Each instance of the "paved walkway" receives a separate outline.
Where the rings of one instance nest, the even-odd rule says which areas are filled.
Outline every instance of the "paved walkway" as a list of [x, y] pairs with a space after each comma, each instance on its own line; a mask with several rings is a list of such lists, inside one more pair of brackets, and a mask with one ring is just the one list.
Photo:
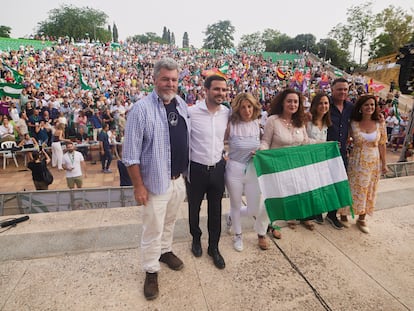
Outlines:
[[[219, 246], [226, 261], [226, 268], [220, 271], [214, 267], [212, 261], [206, 254], [206, 235], [201, 239], [205, 254], [200, 258], [194, 258], [190, 252], [191, 239], [188, 233], [186, 205], [182, 205], [175, 232], [174, 251], [183, 259], [185, 266], [182, 271], [172, 271], [163, 265], [159, 275], [160, 295], [155, 301], [147, 302], [143, 295], [144, 274], [140, 270], [140, 250], [137, 246], [141, 230], [139, 207], [37, 214], [30, 215], [30, 220], [0, 234], [0, 256], [9, 255], [12, 259], [0, 260], [0, 311], [32, 310], [244, 310], [414, 310], [414, 225], [414, 177], [380, 180], [379, 202], [375, 216], [367, 218], [372, 232], [368, 235], [361, 233], [354, 224], [349, 229], [338, 231], [327, 224], [319, 225], [311, 232], [299, 225], [294, 231], [282, 224], [283, 239], [272, 240], [270, 249], [262, 252], [257, 246], [257, 239], [250, 218], [243, 222], [245, 251], [237, 253], [232, 247], [231, 237], [224, 232]], [[202, 229], [206, 231], [205, 206], [202, 215]], [[224, 203], [224, 210], [228, 211], [228, 199]]]

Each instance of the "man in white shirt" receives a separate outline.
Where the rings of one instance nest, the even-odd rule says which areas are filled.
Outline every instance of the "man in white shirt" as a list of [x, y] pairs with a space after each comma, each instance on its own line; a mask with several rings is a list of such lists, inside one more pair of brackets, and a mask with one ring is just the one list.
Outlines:
[[221, 104], [227, 100], [228, 87], [225, 78], [217, 75], [213, 75], [206, 78], [204, 86], [206, 93], [206, 100], [189, 108], [191, 127], [190, 152], [190, 170], [187, 183], [187, 192], [189, 208], [189, 218], [190, 232], [193, 238], [192, 247], [192, 251], [195, 257], [200, 257], [202, 254], [201, 239], [202, 232], [199, 226], [199, 216], [201, 203], [205, 195], [207, 195], [208, 207], [208, 230], [209, 234], [208, 245], [208, 253], [213, 259], [215, 266], [220, 269], [225, 269], [225, 262], [219, 251], [218, 247], [221, 231], [221, 218], [222, 206], [221, 202], [224, 191], [224, 182], [225, 160], [223, 159], [224, 141], [224, 136], [228, 121], [230, 111], [227, 107]]
[[62, 164], [63, 169], [66, 171], [66, 177], [68, 188], [73, 189], [76, 184], [77, 188], [82, 188], [83, 181], [82, 174], [83, 170], [83, 176], [86, 177], [86, 165], [82, 153], [76, 151], [73, 142], [66, 142], [66, 148], [67, 152], [64, 154]]

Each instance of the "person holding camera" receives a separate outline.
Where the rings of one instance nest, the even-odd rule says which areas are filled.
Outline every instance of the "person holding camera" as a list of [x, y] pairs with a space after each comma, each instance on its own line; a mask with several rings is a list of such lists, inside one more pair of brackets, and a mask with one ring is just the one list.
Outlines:
[[49, 184], [45, 181], [43, 177], [44, 175], [44, 170], [47, 169], [47, 165], [51, 162], [51, 160], [49, 156], [44, 149], [40, 146], [39, 151], [34, 151], [32, 152], [32, 156], [33, 160], [32, 161], [28, 163], [28, 167], [32, 172], [32, 177], [36, 190], [48, 190], [48, 186]]

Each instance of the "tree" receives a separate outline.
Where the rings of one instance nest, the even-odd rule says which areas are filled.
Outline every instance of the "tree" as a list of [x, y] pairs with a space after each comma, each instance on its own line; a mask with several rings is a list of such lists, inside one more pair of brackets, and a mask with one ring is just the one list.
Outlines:
[[113, 28], [113, 34], [112, 39], [113, 37], [113, 42], [118, 42], [118, 30], [116, 25], [114, 21]]
[[395, 53], [395, 51], [393, 47], [392, 39], [390, 35], [385, 33], [381, 33], [381, 34], [374, 38], [370, 45], [369, 58], [373, 59], [389, 55], [393, 53]]
[[87, 37], [104, 42], [110, 41], [111, 33], [105, 28], [106, 21], [108, 17], [104, 12], [87, 7], [82, 8], [78, 8], [71, 5], [63, 5], [60, 7], [49, 11], [49, 15], [47, 20], [39, 22], [37, 33], [39, 35], [45, 35], [59, 37], [63, 37], [68, 36], [77, 40], [83, 39]]
[[242, 49], [248, 52], [264, 52], [266, 48], [266, 46], [262, 38], [262, 34], [260, 32], [256, 32], [251, 34], [246, 35], [242, 35], [238, 46], [239, 49]]
[[125, 40], [128, 42], [132, 41], [133, 42], [141, 43], [145, 44], [151, 42], [161, 43], [165, 43], [161, 37], [157, 36], [158, 35], [152, 32], [147, 32], [147, 33], [139, 35], [136, 35], [132, 37], [129, 37]]
[[168, 31], [170, 30], [166, 30], [168, 29], [164, 26], [163, 28], [162, 39], [164, 42], [168, 42]]
[[372, 8], [372, 2], [368, 2], [363, 4], [354, 6], [347, 10], [347, 20], [350, 33], [354, 39], [355, 44], [360, 47], [360, 59], [359, 64], [362, 65], [362, 58], [364, 46], [368, 44], [370, 36], [375, 32], [375, 26], [371, 6]]
[[182, 44], [183, 49], [184, 48], [189, 48], [189, 37], [187, 32], [184, 32]]
[[414, 23], [414, 19], [412, 15], [410, 15], [400, 7], [395, 7], [392, 4], [377, 15], [375, 21], [377, 27], [383, 30], [383, 32], [373, 40], [381, 43], [382, 52], [376, 45], [371, 45], [371, 51], [373, 55], [386, 56], [382, 53], [397, 53], [401, 47], [410, 42], [411, 36], [413, 35]]
[[208, 49], [219, 49], [230, 48], [234, 47], [234, 42], [233, 44], [234, 39], [233, 35], [235, 31], [235, 28], [228, 19], [224, 21], [220, 21], [212, 25], [208, 25], [206, 31], [203, 33], [207, 36], [203, 41], [203, 48]]
[[317, 51], [318, 49], [317, 55], [324, 60], [324, 62], [329, 60], [331, 64], [343, 70], [347, 68], [349, 63], [348, 60], [349, 56], [349, 52], [341, 48], [336, 40], [329, 38], [325, 39], [321, 39], [316, 45]]
[[0, 37], [10, 38], [11, 28], [7, 26], [1, 25], [0, 26]]
[[342, 49], [347, 50], [348, 50], [351, 43], [353, 39], [349, 26], [340, 23], [334, 27], [328, 34], [329, 36], [337, 41]]

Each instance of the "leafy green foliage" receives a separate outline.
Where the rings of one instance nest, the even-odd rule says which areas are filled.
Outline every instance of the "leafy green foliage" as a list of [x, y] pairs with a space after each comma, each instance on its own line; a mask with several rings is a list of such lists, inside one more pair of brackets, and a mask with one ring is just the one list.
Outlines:
[[208, 49], [221, 49], [230, 48], [234, 47], [234, 42], [233, 44], [234, 39], [233, 35], [235, 31], [235, 28], [228, 19], [224, 21], [220, 21], [212, 25], [208, 25], [206, 31], [204, 32], [206, 36], [204, 40], [203, 48]]
[[11, 28], [7, 26], [1, 25], [0, 26], [0, 37], [10, 38]]
[[76, 40], [87, 38], [97, 41], [105, 42], [110, 40], [111, 34], [105, 27], [108, 16], [104, 12], [87, 7], [83, 8], [79, 8], [71, 5], [61, 5], [60, 7], [49, 11], [49, 15], [47, 20], [39, 22], [37, 34], [50, 36], [61, 37], [67, 36], [75, 39]]

